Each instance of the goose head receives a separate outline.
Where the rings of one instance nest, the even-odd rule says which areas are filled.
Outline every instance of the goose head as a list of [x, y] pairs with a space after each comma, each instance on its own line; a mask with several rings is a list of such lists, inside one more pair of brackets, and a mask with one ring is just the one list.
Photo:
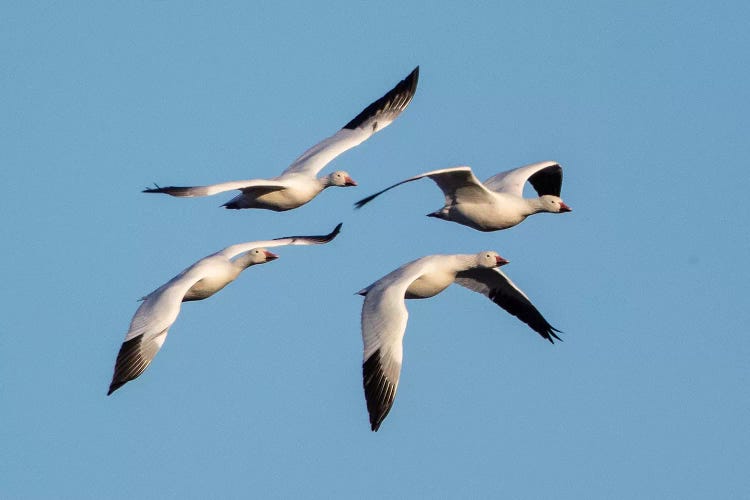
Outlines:
[[244, 253], [234, 259], [233, 264], [240, 272], [245, 269], [251, 266], [264, 263], [269, 262], [278, 258], [278, 256], [262, 248], [255, 248]]
[[502, 266], [509, 263], [509, 261], [502, 257], [495, 251], [481, 251], [476, 256], [476, 261], [477, 267], [486, 268], [493, 268]]
[[344, 187], [357, 186], [357, 184], [349, 175], [347, 171], [339, 170], [341, 171], [336, 171], [327, 176], [327, 185], [330, 186]]
[[244, 259], [247, 266], [266, 263], [277, 259], [279, 256], [262, 248], [257, 248], [247, 252]]
[[564, 203], [560, 197], [552, 195], [544, 195], [539, 198], [541, 205], [541, 211], [553, 213], [561, 213], [573, 211], [570, 207]]

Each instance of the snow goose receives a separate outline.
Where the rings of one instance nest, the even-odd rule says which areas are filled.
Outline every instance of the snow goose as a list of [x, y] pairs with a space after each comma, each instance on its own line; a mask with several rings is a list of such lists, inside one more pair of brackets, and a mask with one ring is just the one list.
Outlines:
[[[427, 177], [434, 180], [445, 196], [445, 206], [439, 210], [426, 215], [459, 223], [481, 231], [492, 231], [510, 228], [520, 223], [528, 216], [540, 212], [560, 213], [572, 211], [570, 207], [564, 203], [560, 197], [562, 182], [562, 168], [556, 162], [547, 161], [521, 167], [498, 174], [488, 179], [483, 184], [475, 177], [470, 167], [462, 166], [431, 171], [417, 175], [397, 183], [361, 200], [355, 204], [356, 208], [360, 208], [381, 194], [399, 185]], [[523, 186], [527, 180], [539, 194], [538, 198], [523, 198]]]
[[404, 265], [357, 293], [365, 297], [361, 315], [361, 323], [364, 348], [363, 365], [363, 385], [372, 430], [376, 432], [392, 407], [398, 385], [402, 359], [402, 343], [408, 319], [405, 299], [429, 298], [441, 292], [453, 282], [486, 296], [496, 304], [525, 323], [545, 339], [554, 342], [559, 331], [550, 325], [522, 291], [504, 274], [497, 268], [509, 262], [492, 251], [484, 251], [477, 254], [437, 255], [426, 256]]
[[334, 186], [341, 187], [356, 186], [357, 184], [346, 171], [336, 171], [325, 177], [317, 178], [317, 174], [331, 161], [344, 152], [360, 144], [395, 120], [406, 108], [415, 94], [419, 75], [418, 66], [403, 80], [383, 96], [368, 106], [335, 134], [323, 140], [306, 151], [278, 176], [271, 179], [260, 179], [233, 181], [206, 186], [186, 187], [178, 187], [174, 186], [145, 189], [144, 193], [163, 193], [178, 197], [194, 197], [207, 196], [231, 190], [240, 190], [241, 193], [223, 205], [228, 209], [241, 209], [252, 208], [284, 211], [296, 208], [309, 202], [328, 187]]
[[233, 245], [198, 261], [163, 285], [144, 297], [132, 320], [127, 334], [117, 356], [113, 377], [107, 395], [111, 394], [121, 386], [139, 376], [149, 365], [165, 341], [169, 329], [179, 314], [182, 302], [206, 299], [219, 291], [238, 277], [241, 272], [250, 266], [276, 260], [278, 256], [270, 252], [266, 248], [289, 245], [310, 245], [328, 243], [336, 237], [342, 225], [338, 224], [330, 234], [323, 236], [295, 236], [279, 238], [272, 240], [248, 242]]

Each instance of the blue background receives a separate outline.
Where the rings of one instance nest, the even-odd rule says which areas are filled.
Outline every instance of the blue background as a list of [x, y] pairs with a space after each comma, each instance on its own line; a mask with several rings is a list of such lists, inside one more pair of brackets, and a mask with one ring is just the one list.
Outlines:
[[[237, 3], [137, 2], [3, 2], [0, 8], [0, 201], [4, 225], [0, 328], [0, 398], [2, 402], [0, 493], [7, 498], [400, 498], [745, 498], [749, 497], [748, 237], [749, 8], [745, 2], [440, 2]], [[409, 260], [431, 253], [471, 253], [493, 248], [511, 261], [504, 269], [566, 339], [553, 346], [479, 295], [456, 286], [428, 301], [411, 301], [401, 382], [393, 410], [378, 433], [370, 433], [361, 385], [360, 289]], [[306, 148], [334, 132], [419, 64], [422, 70], [415, 101], [390, 127], [335, 160], [324, 172], [347, 168], [360, 187], [333, 189], [291, 213], [218, 209], [232, 194], [186, 200], [139, 193], [149, 183], [188, 185], [276, 175]], [[298, 234], [323, 234], [342, 221], [341, 237], [325, 247], [280, 247], [278, 261], [251, 269], [208, 301], [186, 304], [158, 357], [143, 376], [106, 398], [115, 357], [140, 298], [200, 258], [233, 243]], [[402, 186], [356, 212], [351, 204], [386, 185], [423, 171], [466, 164], [482, 179], [509, 168], [552, 158], [565, 167], [563, 198], [575, 211], [564, 215], [538, 215], [507, 231], [486, 234], [423, 216], [441, 207], [442, 195], [429, 180]]]

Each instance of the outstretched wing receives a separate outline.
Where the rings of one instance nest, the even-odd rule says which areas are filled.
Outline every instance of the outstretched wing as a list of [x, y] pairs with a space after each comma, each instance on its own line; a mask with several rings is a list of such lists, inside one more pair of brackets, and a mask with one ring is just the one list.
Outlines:
[[363, 199], [355, 203], [355, 208], [360, 208], [371, 201], [378, 196], [393, 188], [403, 184], [427, 177], [433, 180], [443, 192], [445, 196], [447, 204], [451, 204], [458, 198], [466, 201], [481, 202], [489, 199], [492, 195], [474, 175], [470, 167], [466, 166], [462, 166], [437, 170], [420, 174], [397, 183]]
[[173, 186], [161, 187], [157, 185], [155, 188], [144, 189], [142, 192], [147, 193], [162, 193], [177, 197], [199, 197], [208, 196], [232, 190], [244, 190], [254, 188], [261, 189], [268, 192], [286, 189], [288, 187], [283, 183], [278, 181], [263, 179], [248, 180], [232, 181], [216, 184], [204, 186], [193, 186], [189, 187], [179, 186]]
[[405, 283], [400, 286], [376, 287], [370, 289], [365, 297], [361, 315], [361, 323], [364, 348], [363, 375], [363, 386], [372, 430], [376, 432], [392, 407], [398, 385], [403, 356], [402, 344], [408, 318], [404, 295], [409, 283]]
[[539, 196], [548, 195], [560, 196], [562, 183], [562, 168], [557, 162], [551, 161], [547, 161], [521, 167], [498, 174], [486, 180], [484, 184], [487, 188], [497, 192], [502, 192], [522, 196], [525, 181], [529, 181], [537, 192]]
[[551, 326], [523, 292], [499, 269], [476, 268], [470, 270], [459, 272], [456, 277], [455, 282], [473, 291], [483, 294], [499, 306], [525, 323], [544, 338], [554, 344], [554, 339], [561, 340], [556, 334], [561, 332]]
[[213, 255], [220, 255], [228, 259], [245, 252], [257, 248], [266, 248], [290, 245], [309, 245], [324, 244], [333, 240], [339, 233], [343, 223], [339, 223], [332, 232], [326, 235], [310, 236], [290, 236], [278, 238], [270, 240], [262, 240], [231, 245]]
[[123, 342], [117, 357], [113, 377], [107, 395], [111, 395], [116, 390], [129, 381], [134, 379], [141, 375], [149, 365], [165, 341], [168, 330], [167, 329], [147, 339], [143, 334]]
[[165, 341], [169, 329], [176, 319], [180, 311], [182, 300], [188, 290], [204, 276], [204, 258], [144, 298], [131, 321], [130, 327], [118, 354], [112, 380], [107, 394], [109, 395], [127, 382], [136, 378], [147, 368]]
[[377, 431], [392, 407], [398, 385], [403, 356], [403, 339], [408, 319], [408, 312], [405, 305], [405, 294], [410, 284], [422, 274], [425, 264], [423, 259], [419, 259], [395, 270], [358, 293], [365, 296], [361, 314], [361, 323], [363, 342], [363, 384], [369, 417], [372, 431]]
[[383, 96], [368, 106], [334, 135], [327, 138], [307, 150], [288, 167], [282, 174], [299, 173], [315, 176], [331, 161], [344, 152], [362, 143], [378, 131], [383, 129], [391, 123], [404, 111], [411, 101], [416, 91], [419, 73], [418, 66], [403, 80]]

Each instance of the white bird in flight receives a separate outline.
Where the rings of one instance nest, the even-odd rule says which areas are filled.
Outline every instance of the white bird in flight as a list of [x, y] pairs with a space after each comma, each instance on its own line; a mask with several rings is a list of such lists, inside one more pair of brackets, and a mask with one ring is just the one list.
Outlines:
[[560, 331], [551, 326], [523, 292], [504, 274], [497, 268], [509, 262], [493, 251], [485, 251], [475, 254], [430, 255], [405, 264], [357, 293], [365, 296], [361, 316], [361, 323], [364, 348], [363, 359], [363, 385], [372, 430], [376, 432], [392, 407], [398, 385], [402, 361], [403, 339], [409, 318], [404, 299], [419, 299], [432, 297], [445, 289], [453, 282], [486, 296], [496, 304], [525, 323], [544, 338], [553, 343]]
[[327, 243], [334, 239], [340, 231], [342, 224], [338, 224], [330, 234], [323, 236], [295, 236], [279, 238], [272, 240], [248, 242], [233, 245], [200, 260], [145, 297], [131, 321], [128, 332], [118, 354], [112, 380], [107, 395], [111, 394], [121, 386], [139, 376], [149, 365], [165, 341], [169, 329], [178, 317], [182, 302], [206, 299], [219, 291], [238, 277], [240, 273], [250, 266], [276, 260], [278, 256], [266, 250], [266, 248], [289, 245], [311, 245]]
[[[426, 215], [458, 223], [482, 231], [495, 231], [509, 228], [518, 224], [530, 215], [541, 212], [562, 213], [571, 211], [570, 207], [564, 203], [560, 197], [562, 182], [562, 169], [559, 164], [553, 161], [546, 161], [521, 167], [498, 174], [488, 179], [483, 184], [475, 177], [470, 167], [462, 166], [431, 171], [417, 175], [397, 183], [359, 201], [355, 204], [356, 208], [360, 208], [381, 194], [399, 185], [427, 177], [433, 180], [443, 192], [445, 196], [445, 204], [443, 208]], [[523, 187], [527, 180], [539, 194], [539, 198], [523, 198]]]
[[372, 103], [336, 133], [308, 149], [278, 176], [271, 179], [257, 179], [234, 181], [204, 186], [186, 187], [178, 187], [174, 186], [145, 189], [144, 193], [163, 193], [178, 197], [195, 197], [208, 196], [227, 191], [240, 189], [241, 193], [223, 205], [228, 209], [240, 209], [253, 208], [284, 211], [299, 207], [309, 202], [328, 187], [334, 186], [341, 187], [356, 186], [357, 184], [346, 171], [339, 170], [318, 179], [317, 174], [331, 161], [344, 152], [360, 144], [393, 122], [410, 103], [416, 91], [420, 67], [416, 67], [410, 74], [382, 97]]

